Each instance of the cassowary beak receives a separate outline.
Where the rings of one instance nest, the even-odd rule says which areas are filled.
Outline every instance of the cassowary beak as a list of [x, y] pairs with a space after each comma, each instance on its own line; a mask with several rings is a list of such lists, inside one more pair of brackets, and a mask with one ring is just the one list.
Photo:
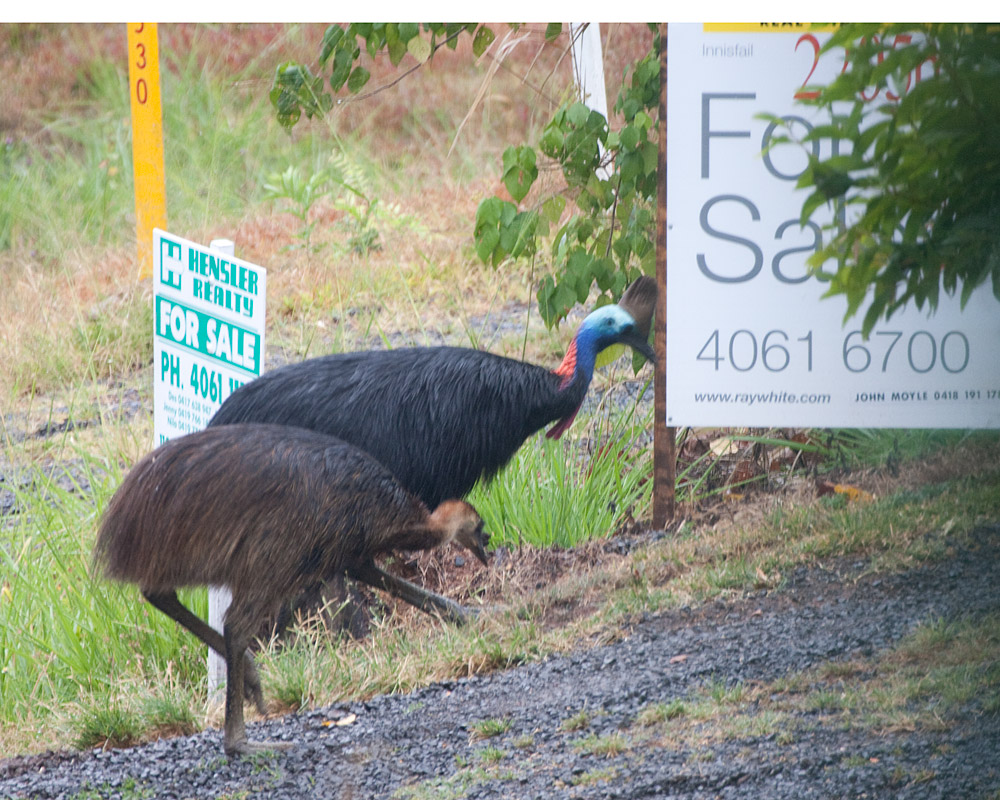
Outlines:
[[467, 537], [461, 543], [475, 555], [484, 565], [488, 565], [488, 557], [486, 549], [490, 537], [488, 533], [484, 531], [482, 522], [480, 522], [476, 530]]
[[650, 346], [647, 340], [638, 334], [627, 334], [620, 338], [621, 343], [628, 345], [642, 354], [654, 367], [656, 362], [654, 350]]

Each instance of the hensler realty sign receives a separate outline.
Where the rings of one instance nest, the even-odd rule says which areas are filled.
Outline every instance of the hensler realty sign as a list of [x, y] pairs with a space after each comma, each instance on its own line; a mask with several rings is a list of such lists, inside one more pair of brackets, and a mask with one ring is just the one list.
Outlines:
[[213, 250], [157, 229], [154, 233], [154, 436], [156, 444], [205, 427], [222, 402], [240, 385], [260, 375], [263, 368], [266, 270], [217, 250]]

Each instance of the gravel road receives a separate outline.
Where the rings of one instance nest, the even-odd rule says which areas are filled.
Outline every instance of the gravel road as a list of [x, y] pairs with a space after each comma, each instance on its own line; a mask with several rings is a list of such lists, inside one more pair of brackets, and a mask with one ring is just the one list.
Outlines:
[[[864, 561], [843, 561], [793, 572], [780, 589], [644, 618], [620, 641], [486, 676], [433, 685], [417, 692], [343, 704], [247, 726], [250, 737], [295, 741], [291, 751], [250, 760], [225, 760], [217, 730], [122, 750], [48, 754], [0, 762], [0, 798], [384, 798], [388, 797], [493, 798], [788, 798], [936, 798], [956, 800], [1000, 797], [1000, 713], [984, 714], [974, 698], [940, 724], [880, 734], [847, 720], [842, 712], [800, 709], [790, 712], [776, 731], [753, 700], [735, 704], [728, 720], [643, 723], [643, 711], [705, 696], [705, 687], [754, 687], [827, 662], [870, 657], [895, 644], [921, 621], [962, 619], [1000, 611], [1000, 524], [978, 528], [975, 547], [957, 548], [949, 559], [900, 574], [867, 574]], [[508, 729], [484, 741], [474, 735], [476, 721], [508, 720]]]

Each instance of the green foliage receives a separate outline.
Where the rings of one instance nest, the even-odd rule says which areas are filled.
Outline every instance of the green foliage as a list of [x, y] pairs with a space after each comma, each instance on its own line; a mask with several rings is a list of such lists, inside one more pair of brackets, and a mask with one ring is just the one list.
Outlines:
[[[135, 588], [108, 583], [91, 571], [91, 554], [98, 515], [122, 476], [117, 457], [102, 458], [81, 453], [66, 472], [34, 473], [15, 494], [19, 514], [13, 516], [4, 532], [5, 546], [0, 548], [0, 700], [0, 721], [7, 724], [38, 715], [41, 710], [76, 709], [70, 716], [77, 741], [93, 743], [104, 739], [120, 742], [136, 738], [145, 726], [179, 725], [184, 714], [166, 708], [183, 704], [175, 698], [146, 708], [125, 698], [133, 696], [138, 682], [162, 685], [166, 675], [188, 691], [201, 689], [205, 671], [203, 650], [169, 618], [150, 609]], [[202, 616], [206, 613], [206, 592], [183, 591], [182, 600]]]
[[[505, 149], [502, 159], [502, 181], [513, 202], [492, 196], [480, 202], [474, 226], [475, 251], [482, 262], [497, 267], [508, 259], [537, 256], [542, 238], [551, 237], [551, 273], [542, 277], [537, 295], [542, 318], [551, 327], [563, 319], [575, 304], [585, 302], [596, 285], [602, 303], [618, 299], [626, 285], [643, 273], [653, 273], [658, 149], [656, 124], [659, 95], [659, 44], [657, 36], [650, 52], [631, 68], [614, 108], [621, 118], [621, 128], [613, 131], [604, 116], [576, 101], [563, 104], [555, 113], [535, 147], [525, 144]], [[353, 23], [347, 26], [331, 25], [324, 35], [319, 62], [334, 94], [344, 88], [355, 95], [367, 84], [370, 74], [359, 62], [363, 52], [372, 57], [385, 50], [395, 66], [409, 53], [421, 65], [442, 45], [455, 46], [460, 35], [471, 35], [474, 54], [479, 57], [496, 38], [492, 28], [479, 24]], [[269, 95], [280, 123], [290, 130], [303, 115], [322, 117], [333, 105], [332, 97], [323, 90], [323, 75], [317, 76], [304, 65], [289, 62], [279, 66]], [[529, 199], [543, 158], [559, 165], [567, 187], [547, 196]], [[545, 39], [552, 42], [563, 30], [560, 22], [547, 25]], [[574, 201], [577, 211], [563, 222], [568, 199]]]
[[567, 197], [573, 200], [578, 210], [553, 234], [551, 250], [552, 273], [543, 277], [537, 294], [541, 315], [549, 327], [560, 322], [575, 304], [585, 302], [595, 285], [605, 302], [617, 299], [627, 284], [643, 273], [653, 273], [658, 148], [656, 124], [659, 87], [658, 41], [649, 54], [632, 67], [631, 79], [622, 89], [614, 108], [624, 118], [621, 129], [613, 132], [604, 116], [578, 102], [561, 105], [543, 132], [537, 147], [543, 156], [558, 164], [566, 181], [566, 190], [539, 199], [528, 209], [518, 211], [537, 175], [537, 157], [528, 145], [507, 149], [503, 157], [504, 183], [515, 203], [509, 203], [492, 197], [482, 201], [479, 212], [490, 219], [490, 225], [481, 225], [478, 213], [475, 234], [480, 259], [495, 266], [505, 259], [535, 254], [538, 238], [546, 236], [562, 219]]
[[539, 213], [519, 211], [513, 203], [494, 197], [483, 201], [477, 210], [475, 232], [477, 253], [482, 261], [496, 266], [510, 255], [518, 256], [533, 252], [535, 242], [534, 235], [539, 225]]
[[[862, 327], [866, 336], [880, 317], [886, 318], [912, 300], [919, 308], [936, 306], [942, 289], [951, 296], [958, 291], [964, 306], [974, 289], [990, 279], [995, 296], [1000, 300], [1000, 146], [993, 130], [1000, 113], [1000, 31], [994, 25], [940, 24], [842, 25], [823, 49], [847, 48], [846, 69], [810, 102], [830, 112], [831, 124], [815, 127], [802, 141], [840, 140], [839, 155], [812, 162], [798, 184], [813, 190], [803, 204], [802, 221], [807, 221], [817, 209], [832, 201], [842, 205], [841, 222], [826, 226], [831, 238], [809, 261], [820, 277], [831, 282], [827, 295], [845, 294], [848, 304], [847, 318], [856, 314], [870, 296]], [[821, 265], [835, 258], [836, 268], [825, 273]]]
[[964, 442], [989, 441], [994, 434], [983, 431], [977, 432], [948, 429], [831, 429], [824, 443], [823, 454], [840, 467], [853, 469], [888, 465], [892, 469], [900, 464], [930, 457], [935, 452], [961, 446]]
[[[77, 243], [115, 245], [135, 237], [133, 176], [127, 62], [96, 59], [81, 67], [74, 100], [86, 113], [52, 109], [43, 115], [44, 135], [22, 140], [13, 135], [0, 138], [0, 250], [36, 251], [54, 261]], [[262, 176], [278, 169], [283, 150], [281, 129], [269, 121], [268, 105], [242, 96], [241, 75], [229, 75], [222, 81], [199, 63], [196, 46], [189, 52], [162, 51], [162, 71], [164, 152], [169, 223], [172, 229], [200, 226], [223, 219], [240, 219], [260, 197]], [[313, 146], [316, 136], [308, 135], [299, 142], [306, 150]], [[67, 245], [67, 231], [76, 235]]]
[[307, 177], [297, 165], [289, 165], [283, 172], [270, 174], [264, 184], [265, 199], [282, 203], [284, 210], [296, 217], [300, 224], [296, 237], [299, 241], [294, 245], [312, 253], [320, 250], [326, 245], [313, 243], [312, 236], [319, 219], [310, 217], [314, 204], [329, 197], [334, 210], [344, 213], [340, 224], [347, 230], [347, 246], [351, 251], [366, 254], [381, 247], [380, 225], [406, 225], [415, 229], [420, 227], [395, 204], [384, 204], [376, 196], [376, 191], [358, 163], [341, 149], [337, 149], [329, 158], [326, 165], [310, 172]]
[[277, 67], [269, 98], [276, 110], [278, 122], [287, 129], [293, 126], [299, 119], [303, 109], [308, 117], [321, 116], [332, 108], [332, 98], [323, 92], [323, 78], [312, 74], [308, 67], [292, 62], [284, 62]]
[[560, 730], [568, 732], [577, 732], [586, 729], [590, 724], [593, 714], [585, 708], [583, 708], [560, 723]]
[[510, 730], [513, 724], [513, 720], [507, 716], [503, 718], [491, 718], [478, 721], [469, 725], [469, 729], [475, 739], [487, 739], [502, 735]]
[[267, 177], [264, 186], [264, 199], [277, 202], [282, 200], [286, 210], [299, 220], [301, 226], [295, 237], [300, 240], [298, 246], [312, 252], [318, 249], [311, 244], [312, 233], [317, 221], [309, 219], [309, 212], [316, 201], [328, 193], [330, 177], [326, 170], [321, 170], [311, 173], [306, 179], [296, 165], [290, 165], [282, 173], [273, 173]]
[[524, 198], [538, 174], [536, 163], [536, 154], [531, 148], [524, 146], [506, 148], [503, 157], [503, 181], [506, 188], [516, 203], [520, 203]]
[[140, 738], [144, 730], [143, 720], [136, 710], [124, 707], [119, 700], [108, 705], [106, 696], [92, 699], [79, 704], [79, 708], [72, 718], [72, 723], [75, 733], [73, 744], [79, 749], [85, 750], [97, 747], [119, 748], [134, 745]]
[[366, 86], [371, 76], [369, 70], [358, 62], [363, 51], [373, 58], [381, 51], [386, 51], [393, 65], [398, 67], [408, 53], [419, 64], [427, 62], [438, 48], [445, 45], [453, 49], [462, 33], [473, 36], [473, 53], [479, 57], [496, 38], [491, 28], [475, 23], [404, 23], [380, 22], [329, 26], [324, 34], [319, 55], [320, 75], [315, 75], [306, 65], [287, 61], [277, 67], [269, 97], [280, 124], [289, 132], [305, 112], [307, 118], [324, 116], [333, 106], [333, 97], [323, 89], [325, 80], [334, 94], [346, 87], [351, 94], [357, 94]]
[[[553, 545], [569, 547], [594, 538], [610, 536], [628, 515], [638, 519], [645, 513], [650, 501], [652, 460], [648, 447], [638, 445], [648, 426], [648, 420], [636, 421], [630, 413], [616, 420], [593, 453], [581, 453], [577, 444], [566, 438], [558, 440], [549, 439], [540, 434], [528, 441], [486, 489], [478, 483], [468, 498], [481, 514], [491, 535], [492, 545], [518, 546], [524, 542], [540, 548]], [[578, 418], [576, 426], [587, 424]]]

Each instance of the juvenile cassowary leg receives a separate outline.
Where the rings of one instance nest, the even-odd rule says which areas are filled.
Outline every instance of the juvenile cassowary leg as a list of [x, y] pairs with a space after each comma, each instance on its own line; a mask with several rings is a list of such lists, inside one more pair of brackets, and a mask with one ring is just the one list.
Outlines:
[[270, 750], [285, 750], [291, 747], [291, 743], [281, 742], [248, 742], [246, 736], [243, 705], [245, 668], [247, 663], [244, 657], [249, 643], [249, 636], [241, 631], [237, 626], [227, 622], [224, 626], [224, 641], [227, 669], [227, 681], [225, 701], [225, 715], [223, 739], [224, 752], [229, 757], [240, 755], [247, 755]]
[[363, 566], [350, 570], [351, 577], [394, 595], [427, 613], [439, 612], [444, 619], [459, 624], [465, 624], [468, 620], [468, 615], [476, 611], [464, 607], [450, 599], [386, 572], [369, 560]]
[[233, 625], [224, 624], [224, 648], [227, 667], [227, 682], [225, 700], [225, 713], [223, 745], [225, 754], [229, 756], [248, 754], [252, 751], [246, 738], [243, 708], [244, 674], [245, 665], [243, 658], [246, 644], [243, 637], [234, 636]]
[[[224, 637], [180, 602], [175, 591], [156, 593], [143, 591], [144, 597], [155, 607], [191, 632], [205, 644], [223, 657], [227, 657]], [[243, 688], [246, 700], [252, 701], [261, 715], [266, 713], [260, 681], [252, 655], [244, 649], [245, 670]]]

